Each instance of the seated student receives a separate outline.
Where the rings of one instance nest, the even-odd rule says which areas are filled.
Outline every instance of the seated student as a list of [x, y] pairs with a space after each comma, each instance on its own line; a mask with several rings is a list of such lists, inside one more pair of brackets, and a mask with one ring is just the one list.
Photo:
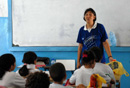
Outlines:
[[25, 79], [24, 79], [16, 73], [14, 72], [10, 72], [13, 71], [15, 69], [16, 63], [15, 57], [11, 54], [5, 54], [1, 56], [0, 59], [0, 85], [3, 86], [7, 87], [20, 88], [24, 88], [25, 86]]
[[65, 87], [70, 88], [68, 86], [64, 87], [66, 86], [63, 86], [63, 82], [66, 78], [66, 71], [64, 65], [61, 63], [56, 63], [52, 65], [49, 70], [51, 78], [52, 78], [54, 82], [51, 84], [50, 84], [49, 88], [67, 88]]
[[39, 72], [30, 73], [27, 77], [26, 84], [25, 83], [25, 88], [49, 88], [50, 82], [49, 78], [47, 74], [41, 71]]
[[34, 52], [30, 51], [29, 51], [25, 53], [22, 61], [24, 64], [22, 68], [19, 69], [21, 70], [19, 70], [15, 73], [19, 73], [21, 76], [26, 77], [29, 73], [39, 71], [39, 70], [35, 68], [35, 67], [37, 56]]
[[112, 81], [116, 81], [115, 80], [114, 74], [112, 70], [108, 65], [101, 63], [102, 55], [103, 55], [100, 49], [101, 48], [96, 47], [92, 47], [90, 50], [94, 52], [96, 56], [96, 60], [95, 58], [96, 63], [94, 68], [94, 72], [95, 74], [99, 74], [101, 76], [106, 80], [109, 85], [110, 81], [111, 83], [115, 83]]
[[90, 78], [93, 73], [93, 69], [95, 65], [95, 56], [93, 52], [91, 51], [84, 51], [82, 57], [82, 62], [83, 66], [82, 64], [81, 68], [77, 69], [71, 77], [69, 81], [71, 85], [72, 84], [75, 84], [77, 86], [81, 84], [85, 85], [83, 86], [88, 86], [90, 81]]

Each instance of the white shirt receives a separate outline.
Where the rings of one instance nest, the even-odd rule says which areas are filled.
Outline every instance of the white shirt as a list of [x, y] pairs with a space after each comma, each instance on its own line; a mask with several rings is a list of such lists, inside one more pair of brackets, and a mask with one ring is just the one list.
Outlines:
[[112, 70], [108, 65], [101, 63], [96, 63], [94, 69], [94, 73], [97, 74], [98, 74], [104, 78], [107, 82], [108, 83], [110, 83], [111, 77], [114, 81], [115, 79], [114, 74]]
[[[97, 74], [98, 74], [106, 80], [108, 84], [110, 83], [111, 79], [112, 79], [116, 82], [113, 71], [112, 70], [108, 65], [98, 62], [96, 62], [94, 69], [94, 73]], [[112, 88], [116, 88], [115, 85], [112, 85]], [[103, 85], [104, 87], [104, 84]]]
[[69, 86], [64, 86], [60, 84], [53, 83], [51, 84], [50, 84], [49, 88], [72, 88]]
[[74, 84], [74, 82], [77, 87], [79, 84], [83, 84], [84, 86], [88, 86], [90, 81], [90, 78], [93, 73], [93, 69], [91, 68], [88, 69], [83, 66], [79, 69], [77, 69], [71, 77], [69, 81], [71, 84]]
[[7, 87], [20, 88], [25, 88], [26, 79], [23, 78], [16, 73], [14, 72], [6, 72], [4, 76], [3, 76], [1, 81], [0, 79], [0, 85]]
[[[29, 73], [33, 73], [41, 70], [35, 68], [35, 64], [27, 64], [27, 69], [29, 69]], [[47, 74], [49, 75], [47, 76], [50, 76], [49, 71], [42, 71], [45, 72]], [[20, 75], [18, 71], [20, 70], [17, 70], [16, 73], [18, 73]]]
[[[35, 69], [35, 65], [33, 64], [27, 64], [27, 69], [29, 69], [29, 73], [33, 73], [37, 71], [39, 71], [39, 69]], [[17, 70], [16, 73], [19, 73], [19, 70]]]

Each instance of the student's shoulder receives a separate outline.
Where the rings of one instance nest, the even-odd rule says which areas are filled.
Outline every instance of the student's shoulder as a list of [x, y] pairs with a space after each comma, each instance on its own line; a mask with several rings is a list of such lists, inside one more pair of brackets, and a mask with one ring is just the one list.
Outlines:
[[5, 77], [10, 78], [14, 78], [15, 77], [17, 73], [13, 72], [6, 72], [4, 76]]
[[50, 84], [49, 88], [68, 88], [70, 87], [66, 87], [62, 85], [53, 83], [51, 84]]
[[19, 80], [23, 80], [25, 79], [21, 77], [18, 73], [14, 72], [7, 72], [5, 76], [5, 79], [10, 79], [14, 80], [19, 79]]
[[106, 64], [100, 63], [96, 63], [95, 66], [96, 68], [100, 68], [98, 67], [102, 68], [106, 68], [108, 66]]
[[74, 74], [78, 74], [76, 73], [80, 71], [80, 69], [76, 69], [74, 72]]
[[74, 73], [77, 73], [82, 71], [84, 67], [82, 65], [81, 67], [75, 70]]
[[17, 73], [13, 72], [6, 72], [3, 78], [2, 77], [3, 84], [7, 85], [13, 82], [15, 77]]
[[96, 65], [100, 65], [101, 67], [106, 69], [107, 70], [111, 70], [110, 66], [106, 64], [100, 63], [96, 63]]
[[96, 65], [104, 66], [108, 66], [107, 65], [103, 63], [97, 62]]
[[30, 73], [39, 72], [41, 70], [37, 69], [33, 69], [29, 70]]

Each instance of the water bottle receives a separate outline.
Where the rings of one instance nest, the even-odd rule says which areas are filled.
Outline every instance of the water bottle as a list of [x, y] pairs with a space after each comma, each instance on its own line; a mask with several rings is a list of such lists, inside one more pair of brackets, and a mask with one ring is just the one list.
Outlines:
[[52, 58], [51, 63], [51, 65], [55, 64], [56, 62], [54, 58]]
[[116, 41], [117, 43], [116, 38], [116, 37], [114, 33], [115, 32], [111, 32], [110, 30], [109, 35], [109, 39], [111, 47], [112, 46], [116, 46]]

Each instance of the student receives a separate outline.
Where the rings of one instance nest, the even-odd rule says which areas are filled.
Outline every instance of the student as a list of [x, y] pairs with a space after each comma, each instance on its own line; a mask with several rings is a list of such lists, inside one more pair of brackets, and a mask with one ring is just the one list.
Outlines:
[[[101, 63], [102, 55], [101, 49], [97, 47], [92, 47], [90, 50], [94, 52], [96, 56], [96, 60], [95, 58], [96, 63], [94, 68], [94, 72], [95, 74], [99, 74], [101, 76], [106, 80], [109, 85], [110, 81], [112, 83], [116, 82], [115, 81], [115, 79], [114, 74], [112, 70], [108, 65]], [[114, 82], [113, 82], [113, 81], [114, 81]]]
[[35, 68], [35, 67], [37, 56], [34, 52], [30, 51], [29, 51], [24, 54], [22, 62], [24, 63], [23, 67], [21, 69], [20, 67], [20, 71], [19, 69], [16, 73], [19, 73], [21, 76], [26, 77], [29, 73], [39, 71], [39, 70]]
[[[67, 87], [63, 86], [63, 82], [66, 78], [66, 71], [64, 65], [61, 63], [56, 63], [52, 65], [49, 70], [51, 78], [52, 78], [54, 82], [51, 84], [50, 84], [49, 88], [65, 88]], [[67, 88], [69, 88], [68, 86]]]
[[49, 78], [47, 74], [41, 71], [40, 72], [36, 72], [32, 73], [29, 74], [26, 81], [25, 88], [49, 88], [50, 82]]
[[81, 68], [77, 69], [71, 77], [69, 81], [71, 85], [72, 84], [75, 84], [77, 86], [81, 84], [85, 85], [83, 86], [88, 86], [90, 81], [90, 77], [93, 73], [93, 69], [95, 65], [95, 56], [93, 52], [91, 51], [84, 51], [82, 57], [82, 62], [83, 66], [82, 64]]
[[16, 63], [15, 57], [11, 54], [5, 54], [1, 56], [0, 59], [0, 85], [3, 86], [7, 87], [20, 88], [24, 88], [25, 86], [25, 79], [24, 79], [16, 73], [14, 72], [10, 72], [13, 71], [15, 69]]

